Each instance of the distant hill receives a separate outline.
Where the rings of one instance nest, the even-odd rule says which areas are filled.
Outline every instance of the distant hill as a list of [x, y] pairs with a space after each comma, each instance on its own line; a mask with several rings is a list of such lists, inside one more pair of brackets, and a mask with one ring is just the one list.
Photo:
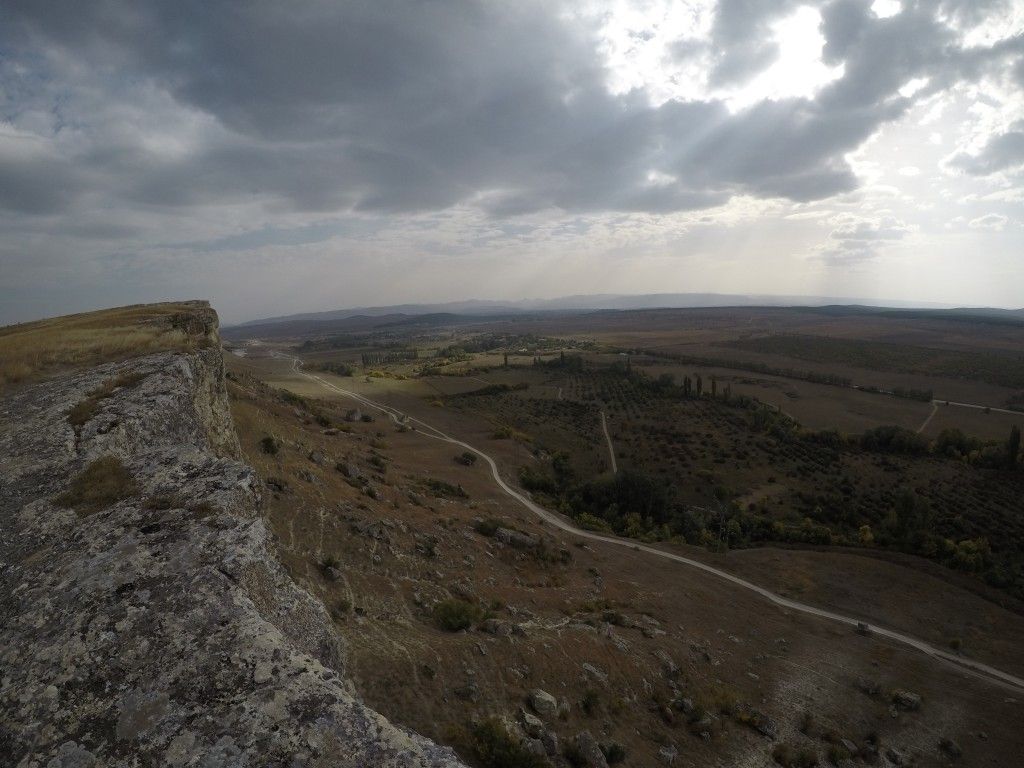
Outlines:
[[520, 319], [529, 316], [576, 314], [594, 312], [623, 312], [662, 309], [703, 309], [731, 307], [783, 309], [788, 308], [812, 313], [845, 316], [872, 314], [882, 316], [1003, 324], [1024, 323], [1024, 309], [975, 308], [917, 304], [909, 302], [890, 302], [884, 305], [869, 301], [815, 297], [791, 297], [701, 293], [678, 294], [616, 295], [608, 294], [571, 296], [552, 299], [538, 299], [507, 302], [472, 300], [439, 304], [409, 304], [379, 307], [368, 307], [299, 314], [261, 319], [222, 328], [222, 335], [229, 340], [239, 340], [253, 336], [265, 338], [290, 338], [385, 330], [391, 328], [462, 326]]
[[[688, 293], [662, 293], [634, 295], [611, 294], [575, 295], [549, 299], [528, 299], [513, 301], [476, 300], [431, 304], [406, 304], [371, 307], [360, 307], [273, 317], [249, 321], [229, 327], [237, 328], [288, 323], [319, 323], [363, 316], [370, 318], [431, 315], [477, 316], [511, 315], [523, 313], [670, 308], [700, 308], [730, 306], [802, 307], [819, 307], [825, 305], [902, 309], [939, 309], [959, 311], [950, 305], [894, 301], [882, 302], [863, 299], [813, 296], [778, 296], [746, 294]], [[1012, 310], [989, 310], [993, 312], [1007, 312]]]

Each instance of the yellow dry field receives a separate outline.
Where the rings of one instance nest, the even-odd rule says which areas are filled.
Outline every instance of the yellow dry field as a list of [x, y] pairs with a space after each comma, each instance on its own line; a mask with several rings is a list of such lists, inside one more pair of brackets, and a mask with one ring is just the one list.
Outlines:
[[0, 386], [37, 379], [66, 368], [97, 364], [161, 351], [191, 348], [198, 341], [184, 330], [172, 324], [171, 318], [207, 307], [205, 302], [180, 302], [130, 306], [54, 318], [0, 328]]

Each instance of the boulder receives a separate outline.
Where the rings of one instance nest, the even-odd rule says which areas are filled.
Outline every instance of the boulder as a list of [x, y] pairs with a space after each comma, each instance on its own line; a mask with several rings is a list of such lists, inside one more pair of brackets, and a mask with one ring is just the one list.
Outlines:
[[583, 663], [582, 666], [583, 671], [587, 677], [599, 681], [603, 683], [607, 683], [608, 675], [590, 663]]
[[540, 739], [548, 756], [556, 756], [559, 752], [558, 736], [552, 732], [545, 730], [542, 734]]
[[481, 628], [484, 632], [501, 637], [510, 637], [512, 634], [512, 627], [509, 622], [500, 620], [495, 618], [489, 618], [482, 623]]
[[892, 703], [899, 709], [906, 711], [916, 711], [921, 708], [922, 700], [921, 695], [902, 689], [897, 689], [892, 692], [891, 697]]
[[588, 768], [608, 768], [608, 763], [598, 743], [591, 733], [585, 730], [581, 732], [577, 735], [575, 740], [577, 748], [581, 756], [585, 760], [584, 765]]
[[665, 650], [661, 649], [657, 649], [654, 653], [655, 656], [661, 664], [662, 672], [664, 676], [671, 679], [677, 677], [681, 671], [678, 666]]
[[338, 470], [347, 478], [352, 479], [360, 479], [363, 475], [362, 471], [354, 464], [350, 462], [344, 462], [337, 465]]
[[547, 692], [541, 689], [534, 689], [530, 694], [529, 699], [530, 705], [537, 714], [544, 718], [551, 719], [556, 717], [558, 713], [558, 703], [554, 696]]
[[499, 527], [495, 532], [494, 536], [499, 542], [517, 549], [533, 549], [536, 545], [536, 540], [530, 535], [514, 530]]
[[545, 757], [545, 749], [543, 743], [540, 739], [526, 738], [528, 739], [523, 739], [522, 744], [525, 749], [532, 754], [541, 757]]
[[524, 732], [531, 738], [541, 739], [546, 730], [544, 723], [539, 718], [523, 709], [520, 709], [519, 715], [520, 723]]

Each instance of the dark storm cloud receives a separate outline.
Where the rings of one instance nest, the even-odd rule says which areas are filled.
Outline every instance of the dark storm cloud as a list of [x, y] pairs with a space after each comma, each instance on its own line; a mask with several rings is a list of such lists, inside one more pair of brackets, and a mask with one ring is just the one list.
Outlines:
[[0, 209], [23, 214], [53, 214], [62, 212], [70, 206], [77, 194], [85, 189], [85, 183], [77, 169], [68, 163], [50, 158], [25, 158], [0, 155]]
[[797, 4], [795, 0], [720, 0], [716, 8], [711, 33], [711, 46], [716, 53], [715, 60], [709, 75], [709, 82], [716, 87], [744, 82], [772, 64], [777, 59], [779, 52], [778, 46], [771, 38], [771, 24], [791, 11]]
[[[85, 131], [58, 159], [22, 161], [0, 154], [0, 207], [47, 214], [68, 208], [97, 189], [121, 203], [163, 209], [270, 198], [299, 211], [397, 212], [435, 210], [467, 202], [504, 216], [552, 207], [578, 212], [609, 210], [663, 212], [709, 207], [738, 194], [812, 201], [855, 188], [856, 180], [843, 156], [913, 104], [897, 92], [911, 77], [930, 77], [929, 92], [979, 72], [998, 56], [987, 48], [965, 53], [949, 28], [937, 20], [937, 4], [912, 4], [892, 19], [877, 20], [866, 0], [837, 0], [822, 7], [827, 60], [845, 65], [845, 75], [814, 98], [762, 102], [734, 114], [718, 101], [669, 102], [652, 108], [641, 94], [609, 95], [590, 29], [564, 21], [550, 2], [484, 3], [468, 0], [328, 2], [168, 2], [8, 0], [0, 43], [9, 62], [31, 62], [35, 77], [2, 103], [5, 119], [15, 120], [25, 102], [51, 99], [39, 108], [61, 110], [61, 82], [99, 96], [95, 113], [60, 114], [62, 123]], [[721, 0], [714, 19], [712, 83], [741, 82], [770, 64], [778, 52], [767, 41], [771, 23], [796, 6], [795, 2]], [[134, 88], [168, 93], [179, 107], [210, 118], [217, 129], [199, 135], [184, 152], [156, 153], [144, 132], [127, 128], [115, 138], [87, 128], [106, 106], [131, 97]], [[945, 11], [968, 14], [971, 4], [945, 4]], [[117, 126], [117, 115], [102, 118]]]

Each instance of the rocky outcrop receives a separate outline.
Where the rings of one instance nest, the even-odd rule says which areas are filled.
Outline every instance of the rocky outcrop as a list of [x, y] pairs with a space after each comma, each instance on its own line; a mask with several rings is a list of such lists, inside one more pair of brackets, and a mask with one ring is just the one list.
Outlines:
[[[293, 583], [277, 561], [260, 511], [259, 485], [252, 470], [241, 461], [227, 405], [220, 348], [213, 344], [189, 354], [158, 354], [66, 375], [7, 396], [0, 404], [0, 746], [4, 766], [458, 766], [453, 752], [392, 724], [358, 700], [345, 676], [344, 653], [324, 607]], [[54, 502], [91, 461], [115, 456], [131, 476], [130, 490], [119, 501], [83, 509]], [[73, 427], [67, 419], [72, 408], [111, 381], [87, 422]]]

